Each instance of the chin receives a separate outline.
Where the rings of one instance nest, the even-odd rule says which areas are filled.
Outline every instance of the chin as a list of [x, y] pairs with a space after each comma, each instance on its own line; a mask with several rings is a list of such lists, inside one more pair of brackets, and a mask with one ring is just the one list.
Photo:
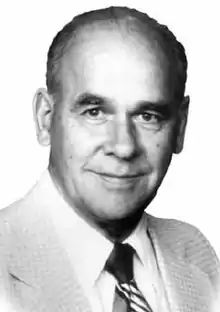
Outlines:
[[117, 201], [114, 201], [111, 203], [107, 200], [100, 205], [100, 201], [96, 206], [90, 207], [90, 209], [92, 208], [94, 216], [95, 215], [101, 220], [111, 221], [122, 220], [136, 216], [142, 214], [153, 198], [155, 196], [150, 196], [152, 197], [141, 201], [140, 200], [132, 202], [129, 199], [127, 200], [122, 199]]
[[103, 212], [105, 213], [100, 213], [98, 217], [99, 219], [105, 221], [103, 220], [110, 221], [124, 220], [130, 217], [130, 216], [135, 214], [136, 213], [135, 211], [129, 212], [127, 210], [125, 211], [113, 213]]

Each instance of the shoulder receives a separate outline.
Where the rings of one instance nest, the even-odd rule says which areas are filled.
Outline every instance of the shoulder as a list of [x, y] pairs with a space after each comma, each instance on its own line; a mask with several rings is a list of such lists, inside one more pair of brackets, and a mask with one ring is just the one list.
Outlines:
[[216, 253], [215, 252], [207, 238], [206, 238], [198, 228], [188, 223], [179, 220], [171, 219], [160, 218], [147, 214], [147, 220], [149, 229], [154, 232], [158, 240], [166, 244], [168, 244], [175, 250], [184, 252], [184, 255], [192, 261], [195, 256], [195, 262], [198, 258], [196, 256], [202, 253], [210, 259], [210, 257], [217, 259]]
[[21, 200], [18, 200], [10, 205], [1, 209], [0, 212], [0, 236], [3, 233], [5, 228], [7, 224], [12, 222], [13, 218], [13, 217], [15, 213], [18, 209], [21, 203]]
[[193, 225], [190, 224], [179, 220], [174, 219], [160, 218], [147, 214], [146, 213], [148, 227], [154, 230], [157, 235], [159, 239], [168, 240], [172, 241], [172, 243], [181, 243], [179, 242], [188, 243], [192, 242], [203, 243], [207, 244], [207, 240], [205, 237], [198, 228]]
[[[20, 219], [24, 217], [24, 216], [20, 218], [19, 208], [21, 204], [21, 200], [15, 202], [9, 206], [4, 208], [0, 210], [0, 258], [2, 258], [10, 247], [11, 246], [12, 238], [17, 236], [14, 230], [14, 228], [18, 227], [20, 222]], [[20, 228], [20, 231], [22, 231], [22, 228]]]
[[151, 215], [147, 214], [147, 218], [148, 226], [149, 230], [162, 247], [167, 245], [171, 249], [174, 254], [181, 258], [189, 263], [194, 265], [204, 272], [212, 279], [214, 283], [218, 284], [220, 281], [220, 263], [215, 251], [208, 240], [198, 228], [192, 225], [185, 222], [173, 219], [167, 219], [155, 217]]
[[0, 210], [0, 292], [5, 291], [1, 288], [8, 283], [8, 259], [10, 259], [11, 251], [15, 250], [13, 242], [13, 237], [14, 239], [18, 236], [15, 234], [14, 236], [13, 225], [14, 224], [18, 223], [16, 222], [14, 216], [15, 212], [20, 204], [20, 201], [14, 203], [7, 207]]
[[18, 200], [10, 205], [0, 210], [0, 234], [5, 231], [8, 226], [12, 229], [18, 229], [28, 227], [29, 229], [31, 225], [36, 223], [36, 222], [43, 214], [47, 207], [57, 201], [55, 197], [56, 193], [54, 190], [53, 184], [49, 174], [48, 170], [46, 170], [39, 179], [36, 180], [34, 185]]

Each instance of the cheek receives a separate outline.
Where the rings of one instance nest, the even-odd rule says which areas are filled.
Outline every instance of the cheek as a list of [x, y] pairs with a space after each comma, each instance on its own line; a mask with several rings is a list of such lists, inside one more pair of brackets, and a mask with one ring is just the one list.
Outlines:
[[64, 128], [63, 133], [64, 131], [63, 140], [64, 144], [63, 148], [64, 150], [65, 156], [70, 163], [71, 161], [71, 166], [75, 166], [74, 167], [85, 164], [95, 153], [98, 148], [99, 144], [99, 139], [95, 136], [89, 131], [84, 127], [76, 123], [74, 123], [70, 120]]
[[156, 168], [160, 168], [169, 164], [172, 154], [172, 131], [169, 129], [164, 129], [164, 131], [163, 131], [156, 133], [146, 140], [145, 147], [147, 157], [155, 169]]

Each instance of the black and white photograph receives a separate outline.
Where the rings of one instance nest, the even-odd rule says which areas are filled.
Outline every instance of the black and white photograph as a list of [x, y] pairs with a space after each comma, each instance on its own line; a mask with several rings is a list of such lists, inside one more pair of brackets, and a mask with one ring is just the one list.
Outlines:
[[14, 0], [0, 4], [1, 67], [0, 178], [0, 311], [9, 312], [220, 312], [220, 244], [219, 209], [220, 143], [219, 72], [220, 68], [219, 11], [217, 1], [136, 0], [102, 1], [41, 1]]

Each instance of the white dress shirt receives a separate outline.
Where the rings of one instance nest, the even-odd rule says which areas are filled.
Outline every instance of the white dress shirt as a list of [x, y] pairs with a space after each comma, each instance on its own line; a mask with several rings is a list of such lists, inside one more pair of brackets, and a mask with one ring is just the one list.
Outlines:
[[[52, 216], [54, 225], [62, 243], [65, 248], [71, 262], [76, 275], [81, 286], [91, 305], [93, 312], [112, 312], [113, 303], [115, 291], [116, 279], [110, 274], [103, 270], [105, 263], [113, 248], [113, 243], [106, 238], [98, 231], [82, 219], [62, 198], [52, 181], [48, 172], [45, 175], [48, 184], [47, 186], [51, 193], [50, 198], [54, 199], [49, 208]], [[135, 249], [137, 254], [134, 259], [134, 276], [137, 284], [142, 293], [152, 308], [153, 312], [169, 312], [168, 307], [165, 288], [159, 272], [154, 253], [150, 240], [147, 235], [147, 219], [145, 213], [136, 228], [132, 233], [125, 241], [131, 245]]]

